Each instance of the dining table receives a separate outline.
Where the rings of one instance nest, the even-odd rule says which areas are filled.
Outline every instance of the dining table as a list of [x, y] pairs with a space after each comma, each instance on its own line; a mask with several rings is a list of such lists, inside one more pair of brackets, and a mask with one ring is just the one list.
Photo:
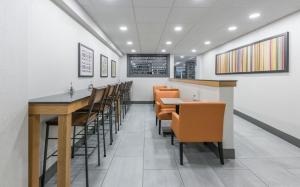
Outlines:
[[28, 172], [29, 178], [28, 183], [30, 187], [39, 187], [40, 167], [40, 148], [41, 121], [41, 116], [58, 116], [58, 146], [57, 150], [58, 154], [57, 163], [57, 187], [71, 187], [71, 135], [72, 117], [72, 113], [88, 105], [89, 98], [91, 94], [91, 90], [86, 89], [82, 90], [74, 91], [73, 94], [67, 93], [59, 94], [43, 97], [38, 98], [30, 99], [28, 103], [29, 117], [29, 145]]

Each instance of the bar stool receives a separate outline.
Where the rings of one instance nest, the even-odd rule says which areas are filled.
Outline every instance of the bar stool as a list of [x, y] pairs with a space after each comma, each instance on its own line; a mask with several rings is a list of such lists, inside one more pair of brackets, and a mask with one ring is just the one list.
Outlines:
[[123, 97], [124, 101], [124, 109], [125, 115], [129, 109], [130, 105], [131, 98], [130, 96], [130, 92], [132, 85], [133, 81], [127, 81], [129, 82], [125, 82], [124, 95], [124, 99]]
[[122, 99], [122, 95], [124, 88], [125, 84], [124, 83], [120, 83], [118, 91], [116, 95], [115, 102], [114, 101], [115, 109], [115, 113], [117, 114], [118, 126], [118, 131], [119, 129], [119, 128], [122, 124], [121, 115], [122, 111], [121, 113], [122, 106], [121, 108]]
[[113, 100], [112, 100], [116, 87], [116, 85], [108, 85], [108, 92], [106, 98], [104, 100], [104, 106], [101, 111], [101, 115], [103, 120], [103, 125], [107, 124], [107, 120], [109, 125], [110, 139], [110, 145], [112, 145], [113, 141], [112, 125], [113, 109]]
[[[105, 89], [98, 89], [94, 88], [90, 97], [89, 100], [88, 106], [89, 110], [87, 111], [82, 111], [73, 113], [72, 116], [73, 135], [72, 140], [73, 138], [73, 143], [75, 142], [74, 139], [82, 139], [75, 136], [81, 135], [79, 136], [83, 135], [84, 145], [84, 149], [85, 149], [84, 155], [80, 154], [76, 155], [77, 156], [85, 156], [86, 181], [86, 186], [88, 187], [89, 186], [88, 175], [88, 148], [97, 148], [98, 150], [98, 165], [100, 165], [100, 143], [99, 130], [99, 126], [97, 118], [97, 114], [98, 113], [94, 112], [94, 107], [95, 103], [100, 103], [103, 101], [104, 97]], [[45, 175], [46, 169], [47, 159], [53, 156], [57, 156], [57, 151], [56, 151], [49, 156], [47, 156], [48, 154], [48, 140], [55, 139], [59, 139], [57, 138], [49, 138], [49, 133], [50, 127], [54, 126], [58, 126], [58, 118], [53, 118], [55, 119], [48, 120], [46, 123], [46, 133], [44, 153], [42, 180], [42, 186], [45, 186]], [[89, 129], [88, 127], [92, 125], [94, 125], [94, 128], [96, 128], [97, 142], [97, 147], [88, 147], [88, 141], [87, 143], [88, 135], [94, 135], [94, 133], [89, 133]], [[76, 133], [76, 127], [81, 127], [83, 128], [80, 132]], [[73, 144], [73, 148], [74, 150], [75, 145], [76, 144]], [[73, 150], [72, 150], [72, 156], [74, 156]], [[83, 130], [83, 134], [82, 133]]]

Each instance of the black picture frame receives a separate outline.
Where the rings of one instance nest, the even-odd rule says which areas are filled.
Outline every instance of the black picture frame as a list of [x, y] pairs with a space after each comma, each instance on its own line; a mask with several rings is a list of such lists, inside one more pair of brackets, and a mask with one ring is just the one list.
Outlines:
[[114, 78], [116, 77], [117, 63], [116, 61], [112, 60], [111, 61], [111, 77]]
[[[94, 50], [81, 43], [78, 43], [78, 77], [94, 77]], [[83, 67], [87, 65], [83, 65], [84, 63], [88, 63], [89, 58], [90, 60], [92, 71], [90, 74], [86, 73], [84, 73], [83, 68]], [[89, 52], [91, 54], [86, 54]], [[83, 61], [84, 59], [85, 61], [85, 62]]]
[[108, 57], [102, 54], [100, 56], [100, 77], [108, 77]]
[[[127, 77], [131, 77], [152, 78], [166, 78], [170, 77], [170, 54], [127, 54]], [[133, 67], [131, 66], [131, 62], [130, 62], [132, 57], [165, 57], [166, 59], [166, 73], [164, 74], [135, 74], [131, 73], [131, 71]]]
[[[222, 53], [216, 54], [215, 59], [215, 74], [218, 75], [225, 75], [244, 74], [253, 74], [272, 73], [284, 73], [289, 72], [289, 32], [284, 33], [280, 34], [274, 36], [263, 39], [252, 43], [235, 48]], [[217, 62], [218, 64], [217, 58], [218, 56], [232, 51], [237, 50], [241, 48], [247, 47], [258, 43], [273, 39], [282, 36], [284, 36], [284, 43], [285, 47], [284, 51], [285, 57], [285, 62], [284, 70], [278, 70], [262, 71], [244, 72], [239, 72], [221, 73], [217, 73]]]

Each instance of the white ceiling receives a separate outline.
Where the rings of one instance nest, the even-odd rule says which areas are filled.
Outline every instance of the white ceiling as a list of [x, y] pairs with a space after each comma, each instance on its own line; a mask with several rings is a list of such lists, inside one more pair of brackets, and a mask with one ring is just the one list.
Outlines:
[[[76, 0], [98, 25], [119, 48], [123, 53], [130, 53], [131, 49], [135, 49], [139, 53], [160, 53], [162, 49], [166, 49], [168, 53], [182, 55], [192, 55], [191, 49], [196, 49], [198, 54], [202, 53], [217, 46], [240, 36], [287, 15], [300, 10], [300, 0]], [[256, 20], [249, 20], [248, 15], [254, 12], [261, 12], [261, 17]], [[239, 29], [234, 32], [230, 32], [226, 29], [231, 25], [237, 25]], [[173, 27], [178, 25], [183, 27], [182, 32], [175, 32]], [[129, 31], [123, 32], [118, 29], [121, 25], [126, 25]], [[172, 45], [168, 46], [164, 43], [168, 40], [173, 41]], [[211, 45], [204, 45], [205, 40], [211, 40]], [[132, 46], [125, 44], [129, 40], [134, 42]]]

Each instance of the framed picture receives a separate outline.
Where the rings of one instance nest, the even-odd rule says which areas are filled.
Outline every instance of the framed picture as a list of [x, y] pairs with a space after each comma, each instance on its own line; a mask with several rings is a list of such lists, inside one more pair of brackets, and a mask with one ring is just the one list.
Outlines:
[[116, 77], [116, 68], [117, 64], [116, 66], [116, 61], [112, 60], [111, 61], [111, 77]]
[[101, 54], [100, 57], [100, 77], [108, 77], [108, 57], [105, 56]]
[[94, 50], [80, 43], [78, 43], [78, 77], [93, 77], [94, 75]]
[[168, 54], [128, 54], [127, 57], [127, 77], [170, 77], [170, 55]]
[[264, 73], [270, 73], [289, 72], [289, 32], [285, 33], [268, 38], [234, 49], [221, 54], [216, 55], [216, 59], [215, 70], [216, 75], [233, 74], [241, 74]]

